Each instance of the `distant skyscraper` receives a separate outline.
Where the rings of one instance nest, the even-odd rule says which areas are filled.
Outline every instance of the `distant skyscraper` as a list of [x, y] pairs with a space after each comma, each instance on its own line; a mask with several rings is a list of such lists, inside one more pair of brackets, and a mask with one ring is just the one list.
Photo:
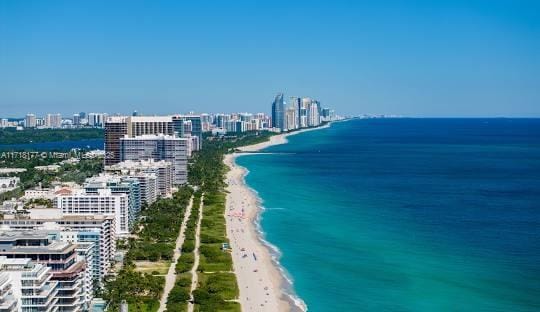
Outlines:
[[297, 128], [300, 127], [300, 119], [301, 121], [300, 111], [302, 103], [300, 98], [292, 96], [290, 98], [288, 107], [289, 109], [293, 108], [297, 111], [295, 113], [297, 120], [296, 122]]
[[297, 110], [295, 107], [291, 107], [289, 106], [286, 111], [285, 125], [285, 129], [288, 130], [293, 130], [298, 128], [297, 124], [298, 124]]
[[304, 128], [309, 126], [309, 119], [311, 103], [312, 102], [311, 98], [305, 98], [307, 97], [300, 99], [299, 118], [299, 126], [300, 128]]
[[80, 125], [81, 123], [80, 121], [81, 117], [80, 119], [80, 114], [74, 114], [73, 117], [72, 122], [73, 120], [73, 125]]
[[105, 113], [90, 113], [87, 115], [88, 119], [88, 125], [92, 126], [93, 127], [104, 127], [106, 116], [107, 118], [107, 114]]
[[320, 125], [319, 103], [318, 101], [311, 101], [309, 108], [308, 122], [308, 126], [313, 127], [315, 127]]
[[62, 119], [61, 114], [47, 114], [45, 120], [45, 127], [50, 128], [59, 128], [61, 127]]
[[183, 124], [187, 121], [191, 121], [191, 135], [198, 137], [197, 146], [193, 146], [194, 150], [200, 150], [202, 146], [202, 124], [200, 115], [176, 115], [172, 117], [172, 122], [174, 130], [179, 136], [184, 136], [184, 128]]
[[280, 94], [277, 94], [274, 101], [272, 105], [272, 125], [274, 128], [278, 128], [282, 130], [282, 132], [285, 128], [285, 105], [283, 97], [283, 93], [278, 93]]
[[27, 114], [25, 120], [25, 127], [30, 128], [35, 128], [37, 124], [36, 121], [36, 116], [33, 114]]

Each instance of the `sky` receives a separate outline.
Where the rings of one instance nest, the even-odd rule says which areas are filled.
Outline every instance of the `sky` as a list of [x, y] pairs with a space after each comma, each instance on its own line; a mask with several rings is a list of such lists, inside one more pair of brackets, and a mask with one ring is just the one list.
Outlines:
[[156, 1], [24, 1], [2, 0], [0, 4], [0, 117], [21, 117], [28, 114], [91, 112], [159, 114], [194, 112], [269, 112], [275, 93], [282, 92], [287, 96], [309, 96], [342, 114], [392, 114], [423, 117], [540, 117], [540, 1], [501, 0], [373, 1]]

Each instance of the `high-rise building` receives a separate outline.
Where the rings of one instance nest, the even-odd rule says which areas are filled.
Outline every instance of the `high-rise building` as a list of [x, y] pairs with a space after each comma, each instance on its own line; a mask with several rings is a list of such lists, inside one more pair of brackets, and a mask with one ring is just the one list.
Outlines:
[[[50, 236], [48, 232], [36, 231], [27, 232], [11, 231], [2, 231], [0, 234], [0, 243], [2, 247], [0, 250], [0, 255], [10, 259], [30, 259], [35, 263], [41, 264], [50, 268], [52, 273], [51, 280], [57, 282], [56, 305], [59, 312], [77, 312], [83, 309], [86, 303], [80, 299], [88, 297], [83, 286], [86, 274], [86, 268], [85, 261], [78, 261], [77, 256], [77, 245], [56, 240]], [[47, 302], [41, 300], [35, 301], [34, 305], [43, 304]], [[45, 293], [49, 293], [48, 289]]]
[[35, 128], [37, 125], [36, 120], [36, 116], [33, 114], [27, 114], [25, 120], [25, 127], [30, 128]]
[[91, 275], [98, 285], [101, 285], [103, 279], [111, 268], [111, 263], [116, 251], [116, 236], [113, 217], [101, 215], [85, 216], [78, 215], [58, 217], [51, 212], [50, 214], [45, 214], [38, 217], [30, 216], [30, 218], [26, 217], [5, 218], [0, 221], [1, 226], [12, 231], [32, 231], [36, 230], [45, 231], [57, 230], [61, 231], [60, 236], [61, 240], [73, 243], [95, 243], [92, 250], [93, 254]]
[[288, 107], [286, 111], [285, 126], [285, 130], [293, 130], [298, 128], [298, 124], [297, 109], [294, 107]]
[[289, 103], [288, 107], [289, 109], [294, 108], [295, 110], [295, 114], [297, 119], [296, 122], [296, 128], [299, 128], [300, 126], [300, 110], [302, 105], [301, 98], [292, 96], [289, 99]]
[[47, 114], [45, 118], [45, 127], [48, 128], [60, 128], [62, 123], [62, 119], [61, 114]]
[[194, 145], [192, 149], [196, 151], [202, 149], [202, 123], [200, 115], [172, 115], [172, 121], [174, 130], [179, 136], [184, 137], [185, 135], [182, 128], [184, 123], [188, 121], [191, 123], [191, 135], [198, 137], [198, 143], [195, 147]]
[[81, 119], [80, 114], [74, 114], [72, 118], [73, 124], [73, 125], [77, 126], [81, 125]]
[[307, 97], [305, 97], [301, 99], [300, 112], [300, 127], [303, 128], [310, 126], [309, 124], [309, 120], [311, 112], [310, 111], [311, 107], [312, 99]]
[[78, 215], [89, 216], [98, 215], [113, 216], [115, 219], [115, 232], [119, 235], [125, 235], [129, 234], [129, 196], [124, 193], [112, 193], [111, 189], [100, 189], [95, 193], [88, 193], [84, 190], [78, 189], [56, 195], [56, 206], [62, 211], [63, 215]]
[[228, 133], [241, 133], [247, 131], [247, 122], [239, 120], [232, 120], [225, 122], [225, 128]]
[[319, 126], [320, 125], [320, 121], [319, 108], [320, 106], [318, 101], [312, 101], [309, 108], [308, 125], [308, 126], [313, 127]]
[[105, 171], [109, 173], [135, 178], [139, 180], [141, 188], [141, 199], [148, 204], [152, 203], [156, 200], [157, 196], [166, 196], [170, 194], [173, 182], [173, 171], [171, 163], [163, 160], [161, 161], [156, 161], [152, 160], [139, 160], [135, 161], [127, 160], [114, 165], [106, 166]]
[[322, 109], [321, 120], [324, 121], [331, 121], [334, 119], [335, 115], [335, 111], [329, 108], [324, 108]]
[[39, 263], [34, 262], [29, 258], [9, 258], [5, 256], [0, 256], [0, 309], [4, 312], [24, 312], [28, 311], [41, 312], [54, 312], [58, 311], [58, 282], [52, 280], [52, 272], [51, 268]]
[[150, 134], [155, 134], [174, 135], [174, 130], [172, 118], [169, 116], [113, 116], [107, 118], [105, 124], [105, 149], [106, 153], [105, 158], [105, 165], [110, 165], [115, 164], [121, 161], [120, 156], [120, 139], [127, 135], [129, 137], [133, 137]]
[[105, 174], [100, 174], [102, 175], [92, 177], [87, 179], [84, 184], [84, 188], [87, 194], [98, 194], [99, 190], [104, 189], [110, 189], [112, 194], [125, 194], [129, 197], [128, 204], [128, 228], [131, 229], [135, 223], [140, 213], [142, 203], [141, 200], [141, 191], [139, 181], [125, 177], [114, 176]]
[[100, 128], [104, 127], [105, 121], [107, 117], [107, 114], [105, 113], [89, 113], [87, 116], [87, 121], [88, 125], [92, 127], [96, 127]]
[[225, 122], [229, 121], [231, 119], [230, 116], [231, 115], [221, 114], [217, 114], [215, 120], [214, 118], [215, 125], [219, 128], [225, 128]]
[[[99, 246], [93, 242], [79, 242], [75, 244], [76, 246], [77, 261], [86, 263], [86, 265], [82, 279], [80, 295], [79, 297], [81, 302], [83, 303], [82, 308], [83, 311], [88, 311], [92, 302], [95, 282], [97, 282], [94, 278], [93, 272], [97, 269], [96, 256], [98, 256], [97, 250]], [[75, 230], [74, 232], [58, 232], [61, 241], [65, 241], [72, 236], [79, 235]], [[93, 235], [98, 238], [98, 233], [88, 233], [88, 236]]]
[[128, 117], [123, 117], [116, 116], [112, 117], [108, 117], [105, 126], [105, 130], [104, 134], [105, 140], [105, 156], [104, 163], [106, 166], [115, 164], [121, 162], [120, 149], [120, 139], [128, 134]]
[[127, 117], [128, 127], [128, 133], [129, 137], [133, 137], [150, 134], [151, 135], [155, 134], [174, 135], [174, 131], [173, 127], [172, 118], [169, 116], [133, 116]]
[[283, 97], [283, 93], [278, 93], [280, 94], [277, 94], [272, 105], [272, 126], [279, 129], [283, 131], [285, 128], [285, 105]]
[[180, 138], [168, 135], [158, 134], [160, 135], [144, 135], [133, 137], [127, 137], [121, 138], [121, 160], [148, 160], [152, 159], [157, 161], [162, 160], [170, 162], [173, 167], [173, 184], [180, 185], [187, 183], [187, 164], [190, 145], [187, 138]]

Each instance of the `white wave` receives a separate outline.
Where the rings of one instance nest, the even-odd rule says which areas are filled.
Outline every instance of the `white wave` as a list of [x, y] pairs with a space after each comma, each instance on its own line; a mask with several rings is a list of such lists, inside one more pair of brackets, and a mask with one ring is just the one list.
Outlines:
[[284, 281], [284, 287], [281, 289], [284, 296], [297, 308], [301, 311], [306, 312], [308, 309], [306, 304], [300, 297], [295, 294], [294, 287], [294, 281], [292, 277], [282, 265], [279, 261], [282, 254], [281, 250], [276, 246], [265, 240], [265, 233], [261, 226], [261, 222], [265, 210], [284, 210], [287, 208], [279, 207], [273, 207], [267, 208], [263, 205], [264, 201], [260, 196], [258, 191], [248, 185], [244, 178], [251, 172], [246, 167], [240, 166], [244, 171], [242, 178], [242, 184], [254, 194], [259, 211], [253, 221], [257, 233], [257, 237], [269, 251], [271, 260], [279, 271]]

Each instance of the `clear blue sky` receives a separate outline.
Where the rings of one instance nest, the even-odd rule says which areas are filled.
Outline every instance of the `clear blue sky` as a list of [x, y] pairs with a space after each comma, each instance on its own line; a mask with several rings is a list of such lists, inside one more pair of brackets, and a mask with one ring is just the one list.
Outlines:
[[27, 113], [95, 111], [128, 113], [135, 109], [143, 113], [168, 113], [189, 111], [268, 111], [275, 93], [281, 91], [287, 95], [311, 96], [343, 113], [399, 114], [413, 116], [540, 116], [540, 1], [499, 0], [483, 1], [440, 0], [436, 1], [267, 1], [263, 4], [243, 1], [19, 1], [1, 0], [0, 5], [0, 116], [22, 116]]

